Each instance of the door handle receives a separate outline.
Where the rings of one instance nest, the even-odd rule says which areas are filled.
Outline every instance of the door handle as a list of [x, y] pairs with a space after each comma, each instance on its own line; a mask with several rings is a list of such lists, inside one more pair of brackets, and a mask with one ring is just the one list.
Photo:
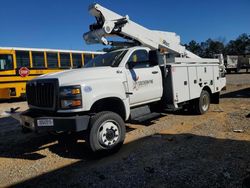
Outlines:
[[153, 71], [152, 74], [157, 74], [159, 72], [157, 71]]

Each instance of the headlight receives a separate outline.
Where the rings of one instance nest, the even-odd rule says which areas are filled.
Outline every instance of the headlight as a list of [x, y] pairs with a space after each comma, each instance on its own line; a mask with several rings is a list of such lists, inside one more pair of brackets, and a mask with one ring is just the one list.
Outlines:
[[73, 96], [81, 94], [81, 91], [80, 86], [73, 86], [69, 87], [64, 87], [60, 88], [60, 96]]
[[77, 99], [71, 100], [63, 100], [65, 99], [61, 100], [61, 108], [65, 109], [74, 108], [81, 107], [82, 105], [81, 100]]
[[60, 90], [60, 103], [61, 109], [71, 109], [80, 108], [82, 107], [82, 103], [81, 88], [80, 86], [67, 86], [65, 87], [61, 87]]

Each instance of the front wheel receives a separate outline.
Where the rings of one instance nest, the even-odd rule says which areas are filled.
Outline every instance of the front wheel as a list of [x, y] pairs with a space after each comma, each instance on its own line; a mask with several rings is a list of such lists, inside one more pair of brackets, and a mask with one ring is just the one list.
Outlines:
[[125, 137], [125, 124], [122, 118], [117, 114], [113, 112], [105, 111], [106, 112], [101, 112], [96, 114], [91, 118], [87, 141], [89, 147], [94, 153], [107, 154], [113, 153], [118, 151], [121, 147], [124, 141]]
[[202, 90], [200, 97], [201, 98], [196, 99], [195, 104], [195, 112], [198, 114], [202, 114], [206, 113], [209, 109], [210, 103], [210, 95], [208, 91], [204, 90]]

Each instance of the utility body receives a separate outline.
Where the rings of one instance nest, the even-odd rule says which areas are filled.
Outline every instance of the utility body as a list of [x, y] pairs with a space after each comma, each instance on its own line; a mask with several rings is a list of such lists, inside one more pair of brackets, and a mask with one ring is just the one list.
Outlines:
[[[123, 17], [95, 3], [89, 10], [96, 17], [97, 23], [90, 26], [90, 31], [84, 34], [84, 39], [89, 43], [101, 43], [124, 47], [98, 56], [86, 64], [84, 68], [43, 75], [28, 82], [26, 88], [29, 109], [21, 114], [21, 123], [24, 130], [31, 129], [36, 131], [47, 130], [58, 132], [85, 132], [86, 141], [93, 152], [114, 152], [120, 148], [125, 138], [125, 122], [156, 111], [161, 112], [187, 107], [198, 114], [202, 114], [208, 111], [210, 103], [218, 103], [220, 91], [225, 87], [226, 82], [222, 63], [217, 59], [203, 59], [188, 51], [180, 43], [179, 37], [172, 33], [149, 30], [131, 21], [127, 17]], [[122, 36], [127, 41], [110, 42], [105, 38], [111, 35]]]

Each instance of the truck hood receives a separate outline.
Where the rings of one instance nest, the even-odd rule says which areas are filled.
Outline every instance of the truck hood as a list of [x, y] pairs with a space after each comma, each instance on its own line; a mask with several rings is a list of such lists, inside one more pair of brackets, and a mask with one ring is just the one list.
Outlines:
[[88, 81], [102, 79], [116, 79], [122, 74], [117, 74], [117, 67], [95, 67], [91, 68], [87, 68], [73, 69], [60, 72], [53, 73], [42, 75], [34, 79], [37, 79], [35, 80], [42, 79], [47, 79], [56, 78], [59, 80], [59, 84], [62, 86], [63, 85], [67, 85], [76, 84]]

